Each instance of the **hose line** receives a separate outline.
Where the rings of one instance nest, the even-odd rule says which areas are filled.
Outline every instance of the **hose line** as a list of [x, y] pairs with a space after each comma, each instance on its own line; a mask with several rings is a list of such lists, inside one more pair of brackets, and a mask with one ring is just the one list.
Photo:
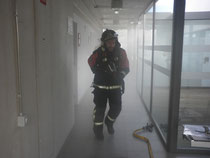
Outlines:
[[[152, 128], [152, 126], [150, 126], [150, 127], [147, 125], [147, 126], [136, 130], [133, 132], [133, 136], [137, 138], [142, 140], [147, 143], [149, 154], [150, 158], [154, 158], [151, 145], [149, 139], [143, 136], [136, 134], [143, 131], [148, 130], [148, 126], [149, 128]], [[149, 130], [151, 133], [151, 129]]]

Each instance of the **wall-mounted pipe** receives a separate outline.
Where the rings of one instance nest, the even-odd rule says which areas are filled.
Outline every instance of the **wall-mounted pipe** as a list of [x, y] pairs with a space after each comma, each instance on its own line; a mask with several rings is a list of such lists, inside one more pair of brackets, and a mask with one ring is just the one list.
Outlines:
[[20, 62], [21, 64], [20, 55], [20, 49], [19, 38], [20, 40], [19, 35], [19, 23], [17, 7], [17, 1], [15, 0], [14, 3], [15, 1], [14, 10], [15, 26], [15, 46], [16, 44], [15, 51], [15, 60], [16, 76], [16, 92], [17, 104], [18, 114], [19, 116], [22, 115], [23, 111], [22, 102], [22, 96], [21, 79], [21, 69]]

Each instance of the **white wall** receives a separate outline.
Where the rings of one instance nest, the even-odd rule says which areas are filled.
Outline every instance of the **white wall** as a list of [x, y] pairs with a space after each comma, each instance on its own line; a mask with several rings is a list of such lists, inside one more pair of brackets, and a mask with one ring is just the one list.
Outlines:
[[59, 1], [54, 0], [52, 4], [52, 19], [51, 23], [52, 27], [52, 31], [51, 34], [53, 35], [52, 40], [52, 63], [54, 63], [52, 66], [52, 95], [52, 99], [54, 107], [54, 129], [55, 139], [54, 137], [55, 144], [54, 144], [56, 154], [60, 149], [64, 142], [67, 136], [72, 128], [74, 121], [74, 113], [73, 90], [73, 65], [73, 36], [67, 33], [68, 23], [68, 17], [73, 17], [72, 6], [73, 6], [72, 2], [67, 0]]
[[16, 96], [15, 75], [15, 71], [14, 44], [13, 27], [12, 18], [12, 5], [11, 1], [0, 1], [0, 22], [1, 20], [0, 27], [0, 130], [0, 149], [1, 157], [12, 157], [16, 151], [12, 152], [14, 150], [15, 146], [18, 146], [17, 141], [18, 130], [16, 127], [16, 115], [17, 111], [16, 102]]
[[68, 26], [68, 17], [72, 17], [73, 14], [72, 3], [71, 1], [64, 0], [59, 2], [55, 0], [56, 1], [48, 1], [46, 6], [42, 5], [38, 0], [36, 3], [36, 21], [37, 53], [36, 57], [37, 75], [37, 91], [39, 123], [39, 137], [40, 157], [46, 158], [55, 156], [59, 151], [72, 128], [74, 123], [74, 115], [73, 90], [73, 58], [74, 60], [73, 51], [73, 35], [68, 34], [67, 30]]
[[0, 50], [0, 60], [1, 65], [0, 72], [0, 99], [0, 109], [1, 107], [0, 114], [1, 117], [0, 122], [0, 149], [1, 157], [10, 158], [26, 158], [24, 157], [37, 158], [38, 156], [38, 134], [36, 94], [35, 65], [35, 50], [34, 21], [34, 10], [33, 1], [25, 0], [21, 2], [21, 8], [18, 4], [20, 20], [20, 49], [21, 53], [20, 57], [21, 61], [21, 70], [22, 96], [23, 112], [28, 114], [29, 120], [28, 125], [24, 128], [17, 128], [17, 117], [18, 113], [16, 101], [16, 97], [15, 56], [15, 43], [14, 10], [15, 1], [11, 0], [6, 1], [0, 1], [0, 19], [1, 23], [0, 32], [1, 30], [0, 41], [1, 45]]
[[81, 5], [78, 6], [81, 8], [74, 8], [74, 20], [77, 24], [77, 30], [80, 35], [81, 35], [81, 39], [80, 40], [81, 42], [77, 49], [78, 53], [77, 55], [78, 71], [77, 75], [78, 81], [78, 103], [82, 99], [84, 95], [87, 91], [91, 84], [92, 83], [94, 74], [91, 71], [87, 61], [89, 57], [98, 46], [100, 46], [100, 39], [102, 31], [102, 28], [98, 27], [92, 20], [86, 17], [85, 16], [80, 10], [84, 11], [85, 10], [84, 6], [81, 3], [77, 2]]
[[[16, 60], [15, 55], [16, 51], [15, 42], [15, 18], [14, 14], [15, 8], [15, 0], [0, 1], [0, 2], [0, 88], [0, 157], [9, 158], [55, 158], [60, 150], [72, 128], [74, 123], [73, 79], [74, 60], [73, 45], [73, 35], [68, 33], [68, 18], [73, 18], [74, 7], [73, 1], [67, 0], [55, 1], [57, 0], [48, 1], [46, 6], [40, 3], [40, 1], [28, 0], [17, 1], [17, 5], [19, 21], [20, 45], [20, 60], [21, 78], [22, 100], [22, 112], [28, 116], [28, 123], [24, 128], [17, 127], [18, 106], [16, 100]], [[78, 78], [80, 78], [79, 85], [81, 89], [80, 96], [84, 94], [87, 89], [87, 84], [92, 76], [87, 64], [87, 58], [92, 52], [97, 41], [94, 37], [98, 34], [95, 28], [88, 22], [87, 17], [81, 17], [78, 13], [78, 29], [81, 34], [83, 43], [79, 49], [78, 57], [78, 62], [83, 63], [79, 68]], [[84, 28], [86, 25], [86, 31]]]

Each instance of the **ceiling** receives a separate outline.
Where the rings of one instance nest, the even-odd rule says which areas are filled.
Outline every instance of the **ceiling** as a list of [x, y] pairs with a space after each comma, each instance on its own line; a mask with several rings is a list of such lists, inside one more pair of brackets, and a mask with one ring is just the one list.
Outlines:
[[136, 24], [138, 21], [139, 16], [143, 13], [146, 8], [148, 7], [152, 0], [122, 0], [123, 2], [123, 6], [121, 9], [117, 9], [119, 10], [119, 14], [115, 14], [114, 10], [112, 9], [111, 4], [112, 0], [82, 0], [82, 1], [86, 6], [92, 14], [95, 19], [96, 17], [97, 22], [104, 28], [117, 28], [119, 29], [126, 28], [131, 25]]

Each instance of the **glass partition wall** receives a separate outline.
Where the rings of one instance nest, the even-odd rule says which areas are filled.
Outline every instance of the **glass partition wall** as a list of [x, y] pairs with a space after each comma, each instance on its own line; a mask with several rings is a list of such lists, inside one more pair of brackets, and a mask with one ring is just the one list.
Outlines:
[[172, 48], [171, 50], [172, 40], [172, 33], [173, 11], [173, 0], [167, 0], [167, 4], [165, 0], [160, 0], [156, 2], [155, 7], [154, 33], [154, 50], [153, 73], [153, 77], [152, 110], [152, 115], [154, 119], [158, 125], [164, 138], [165, 142], [167, 142], [168, 126], [168, 122], [169, 100], [170, 85], [171, 63], [171, 54]]
[[184, 126], [185, 124], [196, 125], [210, 125], [210, 40], [210, 1], [204, 0], [202, 2], [198, 0], [188, 0], [184, 1], [174, 0], [155, 0], [153, 2], [139, 19], [139, 23], [137, 27], [138, 33], [138, 56], [137, 79], [137, 88], [142, 101], [168, 150], [168, 151], [177, 152], [210, 153], [210, 147], [193, 147], [189, 138], [187, 141], [183, 136]]
[[144, 64], [143, 71], [143, 84], [142, 95], [144, 102], [148, 109], [149, 110], [150, 110], [151, 96], [151, 78], [152, 72], [151, 74], [152, 68], [151, 70], [152, 64], [152, 48], [153, 30], [153, 8], [152, 5], [146, 13], [145, 12], [144, 19], [144, 39], [143, 37], [144, 45], [144, 57], [143, 64]]
[[137, 53], [138, 51], [137, 58], [138, 62], [137, 63], [137, 81], [136, 86], [137, 84], [137, 89], [140, 95], [142, 94], [142, 90], [143, 80], [142, 81], [143, 74], [142, 76], [143, 70], [143, 44], [144, 46], [143, 41], [143, 32], [144, 34], [143, 27], [143, 15], [142, 17], [141, 15], [140, 20], [137, 26]]
[[182, 134], [184, 129], [184, 125], [196, 125], [204, 126], [209, 125], [210, 129], [210, 59], [210, 1], [204, 1], [207, 3], [202, 3], [198, 0], [186, 0], [185, 15], [184, 34], [183, 49], [182, 60], [181, 81], [180, 98], [179, 115], [178, 148], [193, 148], [199, 150], [210, 150], [210, 133], [209, 136], [209, 143], [202, 145], [202, 141], [199, 146], [194, 143], [192, 143], [192, 139], [183, 139]]

